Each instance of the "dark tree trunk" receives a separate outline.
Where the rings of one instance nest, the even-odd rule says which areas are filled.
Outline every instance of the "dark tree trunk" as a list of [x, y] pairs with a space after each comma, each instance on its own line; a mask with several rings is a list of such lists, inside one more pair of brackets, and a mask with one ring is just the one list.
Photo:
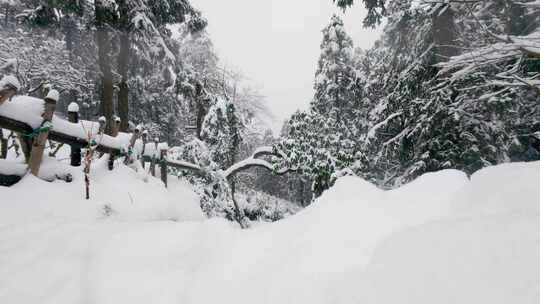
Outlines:
[[9, 8], [10, 8], [8, 4], [6, 4], [5, 13], [5, 18], [4, 23], [5, 21], [5, 26], [7, 29], [8, 23], [9, 12]]
[[198, 83], [196, 85], [196, 137], [200, 140], [202, 140], [201, 135], [203, 122], [206, 115], [206, 109], [204, 103], [203, 96], [203, 92], [204, 88], [203, 88], [202, 84]]
[[120, 15], [120, 19], [119, 23], [120, 27], [120, 48], [117, 61], [118, 65], [118, 71], [121, 77], [121, 81], [119, 85], [118, 102], [118, 114], [121, 119], [120, 131], [127, 132], [129, 127], [129, 98], [128, 75], [130, 59], [130, 40], [129, 31], [130, 27], [129, 20], [129, 9], [126, 0], [119, 0], [117, 3], [119, 7]]
[[107, 13], [101, 6], [101, 1], [97, 0], [95, 2], [96, 40], [98, 51], [98, 59], [101, 75], [101, 84], [102, 88], [100, 109], [101, 115], [105, 116], [107, 120], [107, 125], [105, 131], [105, 133], [110, 135], [112, 131], [114, 121], [113, 117], [114, 113], [113, 94], [113, 77], [111, 67], [111, 44], [109, 31], [108, 31], [106, 22], [107, 18]]
[[454, 19], [455, 15], [452, 9], [443, 5], [442, 7], [433, 14], [433, 39], [436, 46], [435, 54], [438, 56], [435, 63], [446, 61], [451, 56], [457, 55], [457, 48], [452, 46], [455, 46], [456, 36], [455, 22]]
[[121, 119], [120, 131], [127, 132], [129, 127], [129, 88], [127, 83], [128, 79], [129, 52], [130, 44], [129, 35], [126, 33], [122, 33], [120, 40], [120, 48], [118, 62], [119, 72], [121, 76], [121, 81], [119, 85], [118, 102], [118, 114]]

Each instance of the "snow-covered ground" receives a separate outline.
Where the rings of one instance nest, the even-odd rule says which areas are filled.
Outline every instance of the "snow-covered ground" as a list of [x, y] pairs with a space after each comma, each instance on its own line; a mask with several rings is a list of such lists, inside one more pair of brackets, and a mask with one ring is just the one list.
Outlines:
[[158, 180], [122, 167], [110, 173], [103, 162], [96, 162], [92, 178], [92, 201], [83, 200], [84, 188], [80, 169], [69, 168], [75, 180], [68, 184], [62, 181], [50, 183], [28, 176], [11, 188], [0, 187], [0, 303], [349, 303], [475, 303], [540, 303], [540, 162], [497, 166], [480, 171], [469, 180], [463, 173], [451, 170], [425, 175], [400, 189], [384, 192], [357, 177], [343, 177], [315, 203], [297, 214], [277, 223], [256, 225], [250, 230], [241, 230], [235, 225], [220, 219], [205, 219], [197, 207], [197, 198], [186, 184], [171, 178], [170, 188], [166, 190]]

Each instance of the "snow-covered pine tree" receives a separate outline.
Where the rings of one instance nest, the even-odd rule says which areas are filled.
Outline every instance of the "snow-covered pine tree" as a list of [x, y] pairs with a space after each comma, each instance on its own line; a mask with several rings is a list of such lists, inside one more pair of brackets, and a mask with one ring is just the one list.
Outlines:
[[315, 94], [308, 110], [304, 112], [297, 112], [289, 119], [287, 128], [288, 132], [283, 140], [276, 147], [285, 158], [276, 166], [294, 168], [308, 179], [313, 181], [312, 190], [316, 197], [320, 195], [332, 185], [339, 171], [350, 167], [359, 151], [360, 146], [356, 144], [357, 140], [364, 125], [365, 116], [358, 97], [358, 76], [355, 71], [354, 50], [352, 40], [345, 31], [342, 20], [337, 16], [333, 16], [328, 26], [324, 28], [321, 46], [321, 53], [315, 77]]
[[[392, 186], [404, 183], [423, 173], [448, 168], [456, 168], [471, 173], [485, 166], [516, 159], [527, 160], [538, 158], [538, 153], [530, 148], [534, 141], [530, 134], [537, 132], [539, 115], [535, 101], [538, 91], [535, 80], [538, 75], [538, 56], [531, 47], [538, 43], [537, 34], [538, 6], [532, 2], [500, 1], [480, 1], [472, 3], [453, 1], [446, 3], [414, 3], [408, 0], [387, 2], [386, 9], [387, 22], [383, 36], [373, 47], [361, 56], [358, 74], [364, 75], [361, 97], [370, 108], [369, 122], [370, 130], [365, 135], [362, 145], [367, 155], [366, 161], [358, 173], [371, 176], [382, 186]], [[340, 1], [343, 6], [349, 4], [353, 1]]]

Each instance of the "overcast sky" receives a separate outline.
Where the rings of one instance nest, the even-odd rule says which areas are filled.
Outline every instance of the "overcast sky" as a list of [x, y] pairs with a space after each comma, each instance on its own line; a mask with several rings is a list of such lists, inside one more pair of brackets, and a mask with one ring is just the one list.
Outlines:
[[[297, 109], [305, 109], [313, 95], [312, 87], [316, 65], [320, 53], [319, 46], [322, 38], [321, 29], [329, 23], [331, 15], [335, 13], [341, 14], [340, 10], [336, 9], [331, 0], [234, 0], [230, 1], [216, 0], [191, 0], [192, 4], [203, 12], [209, 23], [208, 30], [223, 64], [240, 69], [260, 90], [267, 97], [270, 107], [278, 119], [278, 125]], [[358, 47], [370, 48], [379, 35], [379, 31], [365, 30], [361, 26], [364, 15], [364, 9], [358, 5], [347, 11], [343, 18], [347, 29]]]

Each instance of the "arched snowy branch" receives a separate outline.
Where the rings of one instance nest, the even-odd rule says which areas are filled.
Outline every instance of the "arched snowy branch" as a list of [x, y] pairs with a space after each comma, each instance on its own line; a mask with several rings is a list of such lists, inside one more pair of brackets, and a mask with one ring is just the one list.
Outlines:
[[223, 174], [226, 179], [228, 179], [233, 176], [239, 172], [247, 170], [251, 168], [257, 167], [266, 169], [272, 172], [276, 175], [283, 175], [289, 172], [295, 171], [294, 169], [288, 168], [283, 169], [278, 171], [275, 171], [272, 164], [266, 160], [260, 159], [257, 157], [268, 156], [280, 156], [275, 154], [272, 147], [261, 147], [256, 150], [251, 157], [237, 163], [225, 170]]

